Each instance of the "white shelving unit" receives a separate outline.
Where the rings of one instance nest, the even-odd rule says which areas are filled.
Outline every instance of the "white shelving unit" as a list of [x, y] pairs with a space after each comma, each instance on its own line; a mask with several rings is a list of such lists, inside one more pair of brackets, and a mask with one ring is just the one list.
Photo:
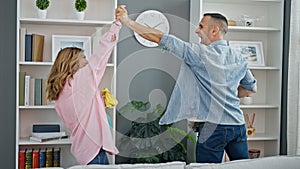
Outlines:
[[[191, 14], [190, 16], [192, 24], [190, 31], [190, 39], [193, 43], [199, 41], [194, 33], [197, 26], [204, 13], [209, 12], [218, 12], [224, 14], [228, 20], [237, 20], [237, 26], [229, 26], [229, 30], [225, 38], [226, 40], [241, 41], [261, 41], [263, 44], [263, 49], [265, 64], [265, 66], [249, 67], [258, 81], [258, 92], [253, 95], [253, 104], [249, 105], [241, 105], [241, 107], [245, 113], [255, 113], [256, 115], [254, 126], [256, 128], [256, 132], [255, 136], [248, 137], [249, 148], [257, 148], [261, 150], [261, 156], [271, 156], [279, 154], [280, 132], [281, 93], [282, 66], [283, 26], [283, 18], [284, 0], [199, 0], [191, 0]], [[253, 18], [259, 18], [261, 20], [255, 21], [255, 27], [246, 27], [239, 19], [243, 14]]]
[[[55, 111], [54, 105], [36, 106], [32, 105], [28, 106], [19, 106], [19, 72], [24, 71], [32, 77], [39, 78], [46, 78], [53, 64], [52, 57], [52, 35], [63, 35], [86, 36], [92, 37], [92, 52], [97, 44], [99, 38], [107, 29], [114, 20], [114, 10], [117, 5], [117, 0], [88, 0], [85, 18], [84, 20], [77, 20], [76, 18], [74, 6], [75, 1], [71, 0], [51, 0], [48, 10], [48, 14], [46, 19], [39, 19], [36, 12], [35, 1], [31, 0], [18, 0], [17, 15], [17, 55], [17, 72], [16, 77], [17, 81], [16, 88], [17, 93], [16, 100], [16, 168], [18, 168], [18, 153], [20, 148], [44, 148], [61, 147], [61, 166], [64, 168], [78, 164], [70, 152], [70, 147], [71, 143], [70, 139], [64, 139], [51, 141], [42, 143], [30, 141], [29, 138], [33, 124], [55, 123], [61, 125], [61, 130], [67, 131], [69, 133]], [[21, 61], [19, 54], [21, 49], [19, 28], [26, 28], [26, 34], [36, 33], [45, 35], [44, 51], [43, 62], [29, 62]], [[116, 93], [116, 47], [111, 56], [99, 89], [106, 87], [114, 94]], [[107, 109], [113, 121], [113, 127], [115, 130], [116, 122], [116, 109]], [[108, 155], [111, 163], [114, 163], [116, 157]], [[114, 139], [115, 141], [115, 133], [113, 133]]]

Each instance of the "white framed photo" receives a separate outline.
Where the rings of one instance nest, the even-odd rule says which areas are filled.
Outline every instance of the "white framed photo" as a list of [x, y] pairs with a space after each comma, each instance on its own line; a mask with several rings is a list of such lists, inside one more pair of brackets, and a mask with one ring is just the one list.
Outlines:
[[52, 35], [52, 62], [54, 62], [57, 56], [58, 52], [64, 48], [69, 47], [75, 47], [80, 48], [84, 50], [84, 54], [88, 60], [91, 55], [91, 37], [89, 36], [81, 36], [63, 35]]
[[263, 45], [261, 41], [229, 41], [229, 46], [233, 47], [231, 48], [241, 53], [243, 57], [245, 57], [248, 62], [248, 65], [251, 66], [265, 66], [264, 62]]

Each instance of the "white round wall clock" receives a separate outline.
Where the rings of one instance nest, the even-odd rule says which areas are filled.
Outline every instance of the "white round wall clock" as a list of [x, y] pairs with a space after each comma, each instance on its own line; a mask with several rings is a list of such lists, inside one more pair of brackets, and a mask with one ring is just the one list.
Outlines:
[[[152, 28], [157, 29], [163, 32], [164, 33], [169, 33], [169, 29], [170, 29], [168, 20], [164, 14], [158, 11], [154, 10], [147, 10], [143, 12], [136, 18], [136, 22], [137, 22], [145, 26]], [[134, 35], [138, 42], [144, 46], [149, 47], [157, 47], [158, 45], [157, 43], [149, 41], [141, 37], [141, 36], [134, 32]]]

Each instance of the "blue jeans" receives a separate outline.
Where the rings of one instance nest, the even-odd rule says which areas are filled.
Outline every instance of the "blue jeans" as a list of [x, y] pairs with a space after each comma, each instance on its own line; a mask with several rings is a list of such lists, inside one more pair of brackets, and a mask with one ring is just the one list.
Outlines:
[[244, 159], [248, 159], [248, 146], [245, 125], [220, 125], [209, 123], [201, 123], [199, 126], [199, 130], [198, 139], [196, 147], [196, 163], [221, 163], [222, 161], [224, 150], [225, 150], [229, 157], [231, 161], [235, 160]]
[[88, 163], [88, 165], [91, 164], [97, 164], [108, 165], [109, 163], [106, 153], [106, 151], [101, 148], [100, 151], [93, 160]]

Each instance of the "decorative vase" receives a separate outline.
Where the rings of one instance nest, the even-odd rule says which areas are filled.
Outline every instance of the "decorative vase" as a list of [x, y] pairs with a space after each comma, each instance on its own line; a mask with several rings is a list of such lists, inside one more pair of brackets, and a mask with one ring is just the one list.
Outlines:
[[47, 16], [47, 10], [44, 10], [38, 9], [38, 18], [43, 19], [45, 19]]
[[258, 149], [249, 149], [248, 151], [249, 157], [250, 159], [259, 158], [260, 156], [260, 150]]
[[247, 96], [245, 97], [240, 99], [242, 104], [247, 105], [249, 105], [253, 103], [253, 100], [251, 96]]
[[83, 20], [85, 15], [85, 12], [83, 11], [81, 12], [76, 12], [77, 19], [79, 20]]

